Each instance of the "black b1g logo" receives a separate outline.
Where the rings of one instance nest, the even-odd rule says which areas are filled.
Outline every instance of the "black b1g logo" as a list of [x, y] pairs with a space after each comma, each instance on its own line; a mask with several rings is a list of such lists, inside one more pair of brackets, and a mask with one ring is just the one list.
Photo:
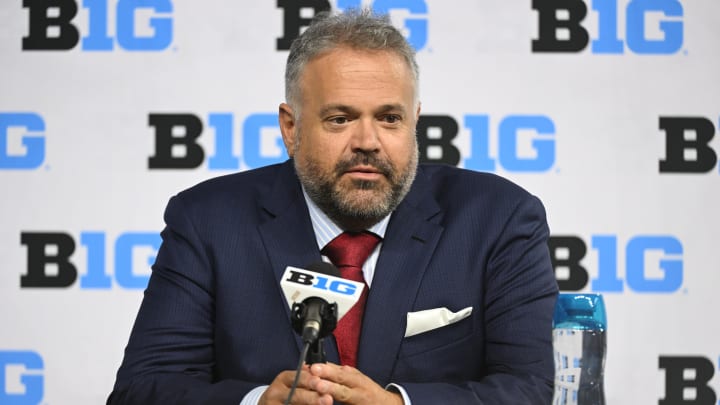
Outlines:
[[707, 173], [715, 169], [718, 161], [717, 154], [710, 144], [715, 135], [716, 129], [712, 121], [704, 117], [659, 117], [659, 128], [665, 132], [666, 150], [664, 159], [659, 162], [659, 173]]

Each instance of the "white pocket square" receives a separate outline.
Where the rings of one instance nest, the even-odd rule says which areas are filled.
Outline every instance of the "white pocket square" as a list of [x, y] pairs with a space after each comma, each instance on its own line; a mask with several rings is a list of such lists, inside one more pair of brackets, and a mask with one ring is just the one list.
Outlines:
[[414, 312], [407, 312], [407, 323], [405, 337], [409, 337], [452, 324], [468, 317], [472, 312], [472, 307], [465, 308], [456, 312], [451, 311], [445, 307], [443, 307]]

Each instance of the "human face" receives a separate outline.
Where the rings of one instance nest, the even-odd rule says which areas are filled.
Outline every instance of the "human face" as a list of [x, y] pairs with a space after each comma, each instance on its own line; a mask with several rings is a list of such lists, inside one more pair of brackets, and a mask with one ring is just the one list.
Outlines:
[[300, 77], [300, 117], [295, 117], [290, 106], [283, 103], [280, 107], [280, 123], [284, 142], [289, 155], [293, 158], [300, 181], [310, 197], [328, 216], [344, 229], [364, 229], [374, 224], [394, 210], [407, 193], [414, 179], [418, 157], [415, 128], [419, 113], [419, 105], [415, 100], [415, 83], [411, 70], [401, 57], [391, 52], [360, 50], [341, 47], [320, 55], [307, 63]]

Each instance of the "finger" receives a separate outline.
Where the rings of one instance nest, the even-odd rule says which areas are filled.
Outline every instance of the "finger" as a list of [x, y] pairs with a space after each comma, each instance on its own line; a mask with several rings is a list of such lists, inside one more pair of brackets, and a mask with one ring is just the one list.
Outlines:
[[[296, 405], [333, 405], [333, 398], [328, 394], [321, 394], [313, 390], [302, 388], [297, 388], [293, 394], [291, 401], [291, 404]], [[259, 404], [284, 404], [290, 393], [290, 388], [281, 388], [270, 386], [268, 388], [259, 402]]]
[[[284, 371], [277, 375], [268, 387], [262, 397], [260, 403], [263, 404], [283, 404], [289, 395], [296, 375], [296, 371]], [[316, 405], [323, 402], [320, 399], [322, 395], [314, 391], [311, 387], [311, 380], [319, 378], [314, 376], [307, 370], [303, 370], [300, 374], [296, 390], [293, 396], [292, 404], [309, 404]], [[332, 404], [331, 400], [328, 404]]]
[[322, 364], [313, 364], [310, 369], [311, 374], [324, 380], [328, 380], [338, 384], [344, 385], [352, 388], [364, 384], [368, 377], [367, 377], [354, 367], [346, 366], [341, 366], [330, 363], [326, 363]]
[[[301, 370], [298, 380], [297, 387], [300, 388], [310, 388], [310, 382], [313, 377], [308, 368]], [[290, 388], [294, 382], [297, 375], [296, 371], [284, 371], [279, 374], [277, 378], [279, 380], [288, 388]]]
[[365, 400], [368, 394], [372, 392], [376, 388], [380, 388], [372, 380], [353, 367], [345, 366], [339, 366], [331, 364], [325, 364], [321, 365], [312, 365], [311, 372], [318, 380], [311, 380], [312, 385], [316, 391], [322, 394], [329, 394], [337, 401], [350, 404], [361, 403]]
[[358, 395], [353, 389], [345, 385], [340, 384], [327, 380], [319, 380], [315, 385], [315, 391], [320, 395], [325, 396], [329, 396], [337, 401], [345, 403], [354, 403], [354, 397]]
[[[320, 394], [315, 391], [307, 389], [297, 389], [294, 393], [291, 402], [292, 405], [333, 405], [333, 398], [328, 394]], [[283, 405], [288, 396], [286, 396], [281, 398]]]

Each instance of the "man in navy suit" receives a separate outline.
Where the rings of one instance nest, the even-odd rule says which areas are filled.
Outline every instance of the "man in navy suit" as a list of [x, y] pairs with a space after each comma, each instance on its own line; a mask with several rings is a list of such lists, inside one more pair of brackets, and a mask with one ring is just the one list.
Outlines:
[[290, 159], [285, 163], [209, 180], [173, 197], [166, 210], [162, 244], [108, 404], [283, 404], [290, 390], [301, 343], [289, 322], [289, 310], [279, 284], [286, 266], [300, 267], [321, 260], [323, 248], [340, 233], [371, 232], [380, 242], [361, 267], [368, 289], [355, 366], [341, 365], [335, 337], [323, 339], [329, 362], [303, 368], [292, 404], [524, 404], [548, 404], [552, 398], [553, 370], [551, 323], [557, 288], [547, 249], [548, 229], [541, 201], [517, 186], [494, 175], [438, 165], [419, 165], [415, 128], [419, 115], [418, 72], [413, 49], [387, 19], [363, 11], [319, 17], [291, 47], [286, 70], [286, 102], [279, 107], [280, 128]]

